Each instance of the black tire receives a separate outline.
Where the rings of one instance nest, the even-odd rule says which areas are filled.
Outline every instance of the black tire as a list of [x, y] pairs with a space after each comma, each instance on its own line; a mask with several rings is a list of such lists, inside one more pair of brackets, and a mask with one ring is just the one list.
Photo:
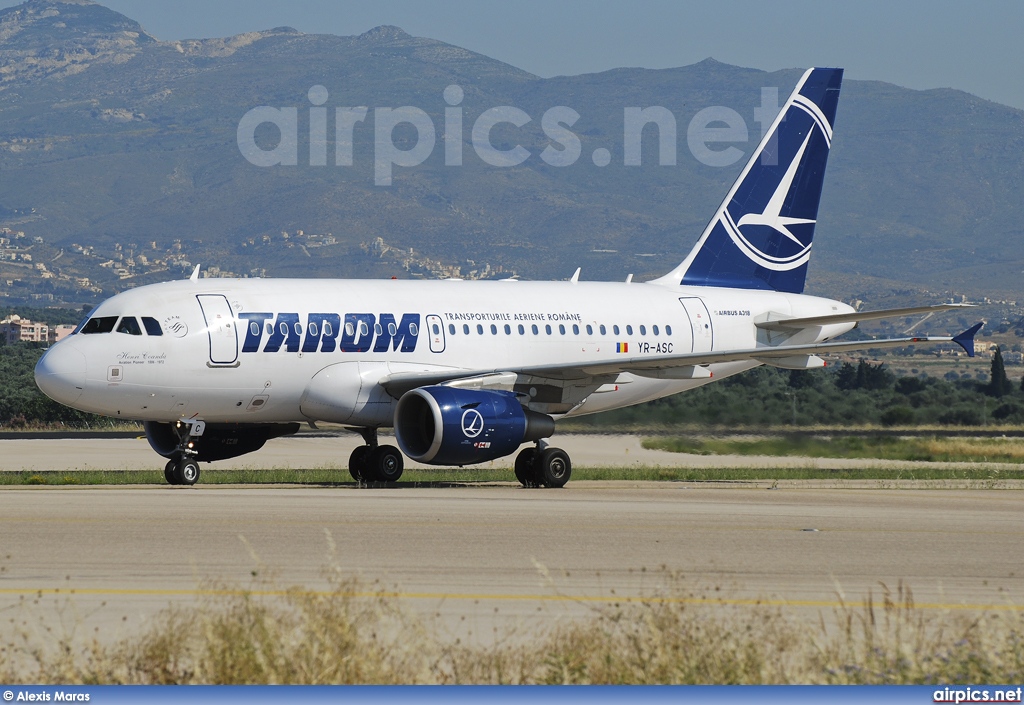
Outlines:
[[404, 467], [404, 459], [398, 447], [387, 445], [377, 447], [369, 457], [369, 465], [374, 481], [391, 483], [397, 482], [403, 473]]
[[348, 467], [351, 477], [358, 483], [367, 481], [366, 474], [368, 466], [369, 453], [372, 449], [366, 445], [355, 447], [349, 458]]
[[165, 466], [164, 473], [165, 478], [168, 484], [173, 485], [179, 484], [177, 480], [177, 464], [175, 460], [169, 460]]
[[571, 476], [571, 463], [568, 455], [564, 450], [557, 448], [547, 448], [541, 453], [536, 466], [541, 484], [550, 488], [561, 488], [568, 482]]
[[537, 456], [535, 448], [526, 448], [519, 453], [515, 459], [514, 468], [515, 476], [522, 486], [529, 488], [540, 486], [538, 474], [535, 465], [535, 461]]
[[198, 481], [200, 476], [200, 467], [196, 460], [189, 458], [184, 458], [176, 463], [176, 474], [177, 484], [189, 486], [195, 485]]

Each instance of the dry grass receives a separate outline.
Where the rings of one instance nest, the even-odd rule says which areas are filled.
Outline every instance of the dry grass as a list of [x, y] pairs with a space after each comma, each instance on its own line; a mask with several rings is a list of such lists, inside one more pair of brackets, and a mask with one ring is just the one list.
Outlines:
[[176, 608], [163, 612], [144, 633], [109, 646], [75, 637], [73, 628], [63, 636], [28, 628], [26, 621], [19, 622], [18, 645], [0, 650], [0, 678], [6, 681], [63, 684], [347, 684], [440, 683], [579, 684], [769, 684], [796, 683], [933, 684], [980, 682], [1010, 683], [1024, 681], [1024, 614], [1014, 610], [967, 615], [917, 609], [909, 589], [882, 587], [879, 601], [869, 596], [863, 605], [841, 607], [815, 624], [788, 617], [776, 607], [726, 605], [685, 589], [682, 580], [666, 574], [663, 590], [644, 599], [599, 607], [590, 617], [545, 632], [497, 640], [489, 647], [439, 641], [432, 626], [404, 612], [393, 598], [333, 572], [329, 590], [237, 591], [210, 598], [197, 608]]

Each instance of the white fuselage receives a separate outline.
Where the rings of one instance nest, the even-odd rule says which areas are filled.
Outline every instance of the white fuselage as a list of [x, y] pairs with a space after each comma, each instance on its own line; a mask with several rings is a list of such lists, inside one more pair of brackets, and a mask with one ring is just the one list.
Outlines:
[[[146, 317], [159, 323], [161, 335], [152, 335], [140, 324], [136, 332], [77, 333], [54, 346], [42, 361], [36, 378], [49, 396], [78, 409], [126, 419], [158, 421], [198, 418], [215, 423], [329, 421], [361, 426], [391, 426], [396, 400], [376, 383], [387, 375], [436, 371], [503, 372], [624, 357], [645, 358], [692, 352], [749, 349], [768, 344], [767, 333], [753, 324], [769, 317], [809, 317], [851, 312], [846, 304], [816, 297], [768, 291], [626, 283], [574, 282], [349, 280], [199, 279], [144, 286], [112, 297], [90, 313], [90, 317]], [[516, 389], [529, 395], [529, 407], [559, 417], [614, 409], [681, 392], [757, 366], [757, 360], [710, 364], [710, 378], [660, 380], [623, 372], [611, 379], [550, 381], [519, 372]], [[844, 323], [801, 331], [787, 340], [792, 344], [822, 342], [849, 330], [854, 324]]]

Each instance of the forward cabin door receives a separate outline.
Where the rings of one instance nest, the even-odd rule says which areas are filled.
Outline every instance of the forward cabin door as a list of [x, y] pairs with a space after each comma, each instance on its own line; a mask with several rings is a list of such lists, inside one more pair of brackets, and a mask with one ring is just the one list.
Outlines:
[[444, 325], [441, 319], [438, 315], [431, 314], [426, 316], [426, 323], [429, 336], [430, 346], [431, 353], [440, 353], [444, 352], [446, 346], [445, 339]]
[[196, 296], [204, 315], [209, 341], [209, 366], [238, 366], [238, 339], [233, 312], [227, 299], [224, 295], [202, 294]]
[[679, 298], [689, 319], [692, 332], [692, 352], [696, 353], [713, 351], [713, 324], [707, 308], [701, 298]]

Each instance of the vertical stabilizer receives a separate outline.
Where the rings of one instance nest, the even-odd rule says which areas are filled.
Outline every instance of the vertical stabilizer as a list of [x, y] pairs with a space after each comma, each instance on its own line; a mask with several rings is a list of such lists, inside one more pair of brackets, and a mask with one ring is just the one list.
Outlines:
[[656, 280], [657, 284], [711, 286], [751, 289], [765, 289], [797, 293], [803, 291], [842, 78], [843, 69], [813, 68], [805, 73], [753, 154], [694, 248], [684, 261], [670, 273]]

